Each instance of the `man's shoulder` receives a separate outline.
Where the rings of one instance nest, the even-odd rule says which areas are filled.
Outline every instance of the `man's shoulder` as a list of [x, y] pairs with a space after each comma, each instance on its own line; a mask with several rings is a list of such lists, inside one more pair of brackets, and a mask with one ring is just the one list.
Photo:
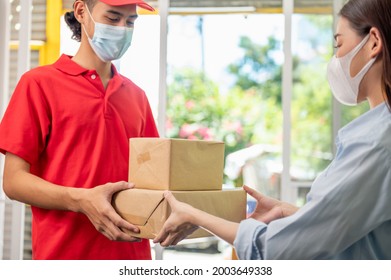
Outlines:
[[22, 75], [22, 78], [25, 79], [39, 80], [43, 79], [47, 79], [53, 76], [57, 71], [53, 64], [48, 64], [50, 65], [46, 65], [38, 66], [29, 70]]

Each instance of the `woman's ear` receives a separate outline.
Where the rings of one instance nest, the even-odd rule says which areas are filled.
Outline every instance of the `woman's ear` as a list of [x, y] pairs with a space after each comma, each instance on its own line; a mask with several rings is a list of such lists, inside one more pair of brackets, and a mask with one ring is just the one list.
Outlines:
[[370, 55], [372, 59], [373, 58], [376, 57], [381, 54], [382, 49], [383, 47], [382, 38], [381, 38], [379, 30], [377, 28], [373, 27], [370, 31], [371, 53]]
[[80, 23], [84, 23], [85, 7], [85, 3], [83, 1], [79, 0], [76, 0], [73, 6], [74, 11], [74, 15], [78, 22]]

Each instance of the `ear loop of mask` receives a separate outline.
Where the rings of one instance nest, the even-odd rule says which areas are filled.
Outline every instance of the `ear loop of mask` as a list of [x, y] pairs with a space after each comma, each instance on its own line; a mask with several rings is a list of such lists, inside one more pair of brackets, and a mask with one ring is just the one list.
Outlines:
[[[89, 14], [90, 19], [94, 22], [94, 26], [96, 23], [93, 18], [90, 12], [87, 4], [85, 4], [86, 9], [88, 14]], [[82, 24], [84, 31], [85, 32], [87, 37], [88, 37], [88, 39], [92, 40], [88, 34], [88, 33], [85, 27], [85, 24]]]
[[[351, 64], [353, 60], [356, 56], [361, 50], [365, 44], [369, 41], [370, 35], [369, 33], [351, 52], [344, 56], [339, 58], [339, 59], [345, 63], [347, 62], [347, 68], [348, 74], [351, 79], [354, 79], [360, 75], [363, 71], [367, 71], [367, 67], [368, 69], [371, 65], [372, 64], [368, 63], [354, 76], [351, 75]], [[373, 60], [372, 58], [370, 62]]]

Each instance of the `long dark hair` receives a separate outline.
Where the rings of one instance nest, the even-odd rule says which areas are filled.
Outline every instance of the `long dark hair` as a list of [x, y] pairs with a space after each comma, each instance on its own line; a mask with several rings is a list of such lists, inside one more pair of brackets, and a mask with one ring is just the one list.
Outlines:
[[344, 5], [339, 14], [348, 20], [350, 25], [359, 35], [363, 36], [367, 35], [372, 27], [378, 28], [383, 44], [382, 56], [383, 60], [383, 77], [382, 77], [386, 100], [388, 103], [388, 107], [391, 108], [391, 0], [350, 0]]
[[[65, 21], [73, 33], [72, 38], [73, 39], [79, 42], [81, 41], [81, 24], [79, 23], [74, 15], [74, 11], [70, 11], [65, 13], [64, 18]], [[96, 2], [96, 0], [83, 0], [88, 7], [91, 12]]]

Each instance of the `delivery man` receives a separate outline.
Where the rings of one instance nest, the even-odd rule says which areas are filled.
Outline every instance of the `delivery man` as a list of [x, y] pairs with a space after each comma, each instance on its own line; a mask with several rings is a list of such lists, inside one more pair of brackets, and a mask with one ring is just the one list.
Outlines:
[[128, 79], [118, 73], [111, 61], [120, 58], [130, 46], [134, 24], [137, 17], [137, 6], [152, 11], [152, 7], [142, 0], [76, 0], [72, 10], [64, 16], [73, 33], [73, 37], [81, 42], [80, 47], [75, 56], [62, 55], [54, 64], [37, 68], [25, 73], [19, 81], [0, 126], [0, 151], [5, 154], [4, 190], [9, 198], [31, 205], [33, 216], [32, 227], [33, 259], [151, 259], [149, 240], [141, 240], [125, 234], [124, 229], [138, 233], [138, 228], [122, 219], [111, 206], [111, 199], [114, 193], [133, 187], [126, 182], [128, 171], [129, 137], [159, 137], [148, 100], [143, 90]]

